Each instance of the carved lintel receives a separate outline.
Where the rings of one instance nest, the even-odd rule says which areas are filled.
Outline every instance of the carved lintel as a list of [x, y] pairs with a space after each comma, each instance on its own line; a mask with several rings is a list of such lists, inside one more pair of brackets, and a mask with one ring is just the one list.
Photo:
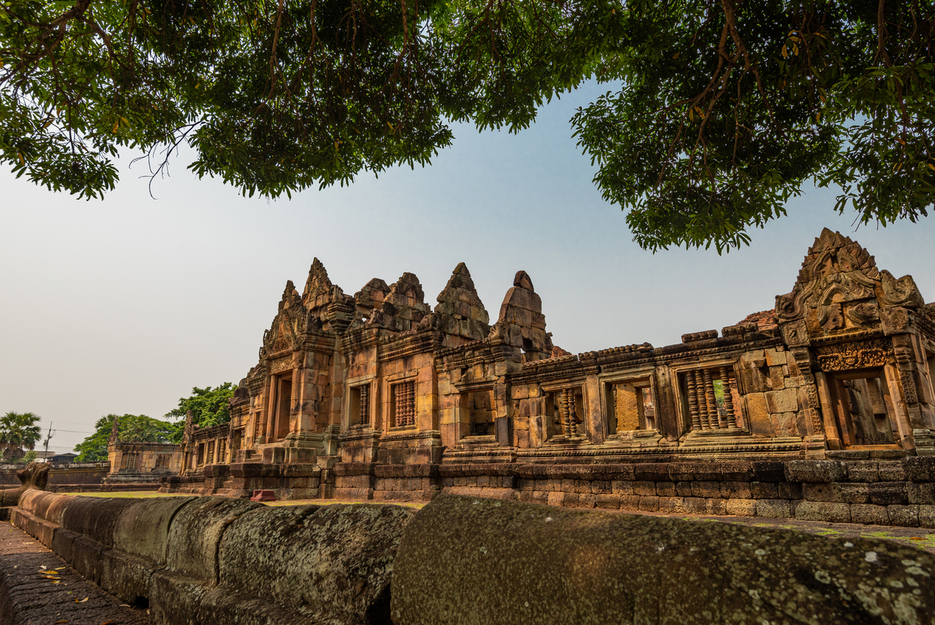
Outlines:
[[273, 361], [270, 366], [270, 374], [278, 374], [292, 369], [293, 362], [291, 356], [279, 358]]
[[875, 340], [828, 346], [819, 348], [816, 360], [821, 371], [827, 371], [831, 372], [882, 367], [887, 364], [895, 362], [895, 356], [889, 342], [879, 339]]

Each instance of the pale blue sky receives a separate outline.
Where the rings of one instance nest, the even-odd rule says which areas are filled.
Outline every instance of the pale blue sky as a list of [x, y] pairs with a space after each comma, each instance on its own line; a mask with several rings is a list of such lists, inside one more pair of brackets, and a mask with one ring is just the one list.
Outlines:
[[322, 259], [333, 282], [352, 295], [374, 276], [393, 283], [404, 270], [416, 273], [432, 306], [456, 264], [464, 260], [493, 319], [517, 269], [527, 270], [542, 300], [548, 328], [556, 344], [575, 353], [647, 341], [659, 346], [678, 342], [682, 333], [721, 328], [774, 305], [775, 295], [790, 292], [807, 249], [825, 225], [857, 240], [897, 277], [911, 272], [926, 299], [935, 299], [934, 247], [935, 222], [853, 230], [853, 216], [833, 213], [834, 192], [815, 189], [789, 205], [789, 216], [752, 233], [753, 245], [720, 257], [712, 251], [682, 249], [650, 254], [634, 244], [620, 208], [605, 203], [591, 181], [594, 170], [572, 140], [568, 118], [595, 94], [594, 88], [549, 104], [533, 127], [516, 136], [457, 127], [454, 147], [439, 153], [431, 167], [361, 176], [351, 187], [307, 191], [287, 200], [246, 199], [218, 181], [194, 179], [185, 168], [184, 156], [174, 161], [170, 178], [154, 181], [155, 201], [148, 196], [143, 167], [120, 163], [122, 182], [104, 201], [76, 201], [0, 172], [0, 209], [4, 235], [0, 253], [0, 411], [33, 411], [58, 430], [49, 448], [68, 452], [107, 412], [162, 416], [194, 387], [239, 381], [256, 361], [264, 329], [270, 325], [286, 281], [292, 279], [301, 292], [313, 256]]

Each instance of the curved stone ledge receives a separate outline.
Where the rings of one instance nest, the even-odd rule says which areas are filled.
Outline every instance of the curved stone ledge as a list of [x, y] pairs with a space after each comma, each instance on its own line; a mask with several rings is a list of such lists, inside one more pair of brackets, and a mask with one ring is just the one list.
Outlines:
[[440, 495], [418, 513], [406, 529], [397, 555], [392, 586], [392, 615], [395, 625], [497, 624], [502, 625], [608, 623], [697, 624], [778, 622], [791, 623], [928, 623], [935, 612], [935, 557], [926, 552], [870, 539], [832, 539], [779, 530], [651, 517], [566, 510], [543, 506]]
[[26, 492], [12, 516], [13, 524], [36, 536], [85, 577], [128, 603], [150, 607], [155, 623], [164, 625], [232, 623], [263, 625], [303, 622], [343, 624], [389, 623], [390, 576], [401, 532], [414, 512], [395, 506], [301, 506], [275, 509], [244, 500], [207, 497], [178, 497], [136, 500], [102, 499], [59, 495], [34, 490]]

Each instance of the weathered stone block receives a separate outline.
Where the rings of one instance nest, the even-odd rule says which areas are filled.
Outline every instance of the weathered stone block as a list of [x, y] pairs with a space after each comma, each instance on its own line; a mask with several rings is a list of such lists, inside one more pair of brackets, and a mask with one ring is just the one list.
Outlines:
[[688, 497], [692, 496], [692, 482], [675, 482], [675, 487], [677, 496]]
[[774, 483], [762, 482], [750, 482], [750, 497], [754, 499], [775, 499], [779, 498], [778, 491], [778, 485]]
[[888, 505], [887, 510], [889, 518], [889, 523], [892, 525], [908, 527], [918, 527], [919, 523], [919, 507], [916, 505]]
[[784, 463], [779, 461], [756, 461], [751, 463], [751, 472], [750, 481], [778, 483], [786, 481]]
[[802, 484], [791, 482], [781, 482], [777, 484], [778, 498], [793, 500], [798, 500], [803, 498], [803, 493]]
[[794, 389], [786, 389], [778, 391], [773, 391], [766, 393], [767, 408], [770, 413], [783, 413], [794, 412], [798, 409], [796, 393]]
[[935, 456], [918, 456], [914, 457], [907, 457], [901, 462], [905, 471], [906, 479], [916, 482], [935, 482]]
[[774, 349], [765, 349], [766, 366], [772, 367], [784, 365], [787, 363], [787, 352], [780, 352]]
[[854, 461], [846, 463], [847, 477], [848, 481], [855, 482], [876, 482], [880, 481], [879, 466], [879, 462], [875, 461]]
[[602, 509], [620, 509], [620, 498], [618, 495], [608, 494], [598, 494], [596, 496], [595, 507]]
[[869, 504], [855, 504], [851, 506], [851, 522], [863, 524], [886, 525], [889, 521], [889, 517], [886, 506], [882, 506]]
[[696, 497], [689, 497], [687, 496], [682, 498], [683, 500], [683, 506], [686, 513], [695, 514], [705, 514], [707, 511], [707, 502], [704, 498]]
[[[849, 503], [842, 498], [841, 494], [841, 490], [836, 483], [806, 483], [802, 485], [803, 493], [803, 498], [809, 501], [828, 502]], [[870, 500], [864, 493], [864, 501], [859, 501], [856, 503], [865, 503]]]
[[913, 504], [918, 504], [931, 505], [935, 504], [935, 483], [917, 483], [911, 482], [906, 485], [907, 493], [908, 503]]
[[589, 493], [580, 493], [577, 500], [576, 507], [583, 508], [593, 508], [596, 506], [597, 496]]
[[935, 505], [920, 505], [918, 508], [918, 518], [920, 527], [931, 528], [935, 528]]
[[675, 497], [677, 496], [675, 483], [671, 482], [656, 482], [656, 495], [662, 497]]
[[606, 494], [611, 492], [611, 485], [610, 481], [606, 480], [595, 480], [590, 482], [591, 486], [591, 492], [594, 494]]
[[756, 501], [756, 516], [768, 518], [794, 518], [794, 509], [797, 504], [788, 500], [780, 499], [760, 499]]
[[692, 496], [708, 498], [720, 498], [721, 494], [720, 487], [720, 482], [714, 482], [701, 481], [692, 483]]
[[727, 514], [726, 507], [726, 500], [717, 497], [715, 498], [706, 498], [705, 501], [706, 514], [710, 515], [719, 516]]
[[843, 462], [831, 460], [793, 460], [786, 463], [785, 470], [787, 482], [801, 482], [814, 483], [844, 481], [848, 475]]
[[756, 500], [750, 499], [728, 499], [726, 502], [726, 512], [728, 515], [741, 516], [756, 516]]
[[909, 503], [906, 483], [902, 482], [879, 482], [879, 483], [868, 484], [869, 488], [870, 503], [878, 505], [905, 504]]
[[620, 495], [620, 510], [639, 510], [639, 503], [642, 497], [635, 495], [629, 494], [631, 495]]
[[611, 492], [623, 495], [630, 495], [634, 494], [633, 483], [632, 481], [624, 480], [611, 480]]
[[882, 461], [879, 463], [880, 481], [905, 481], [908, 479], [905, 465], [900, 461]]
[[721, 483], [721, 495], [723, 498], [736, 499], [751, 499], [752, 497], [751, 491], [749, 483], [743, 482], [738, 482], [726, 481]]
[[658, 510], [659, 512], [672, 514], [684, 512], [683, 502], [683, 498], [679, 497], [662, 496], [658, 498]]
[[659, 497], [653, 496], [644, 496], [640, 498], [639, 506], [639, 510], [644, 511], [653, 512], [658, 511], [659, 507]]
[[795, 518], [800, 520], [815, 521], [838, 522], [850, 522], [850, 504], [842, 503], [803, 501], [795, 508]]
[[634, 465], [634, 479], [637, 481], [648, 481], [657, 482], [670, 480], [669, 471], [669, 465], [665, 463], [641, 463]]
[[633, 493], [642, 496], [656, 496], [656, 483], [649, 481], [637, 481], [632, 483], [633, 485]]

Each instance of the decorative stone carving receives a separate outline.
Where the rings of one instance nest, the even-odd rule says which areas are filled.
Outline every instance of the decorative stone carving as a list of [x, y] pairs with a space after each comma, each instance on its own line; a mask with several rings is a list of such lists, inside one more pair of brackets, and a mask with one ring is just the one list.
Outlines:
[[896, 280], [888, 271], [878, 272], [873, 258], [858, 243], [826, 228], [817, 239], [803, 262], [797, 281], [791, 293], [777, 297], [775, 311], [788, 345], [800, 345], [822, 335], [859, 332], [864, 329], [882, 327], [885, 334], [890, 335], [908, 331], [911, 318], [906, 309], [922, 307], [923, 301], [910, 275]]
[[894, 355], [886, 340], [877, 340], [818, 348], [817, 362], [820, 370], [830, 372], [881, 367], [888, 363], [894, 362]]
[[904, 401], [908, 404], [913, 404], [918, 403], [918, 396], [916, 387], [912, 373], [908, 371], [900, 371], [900, 380], [902, 385]]

